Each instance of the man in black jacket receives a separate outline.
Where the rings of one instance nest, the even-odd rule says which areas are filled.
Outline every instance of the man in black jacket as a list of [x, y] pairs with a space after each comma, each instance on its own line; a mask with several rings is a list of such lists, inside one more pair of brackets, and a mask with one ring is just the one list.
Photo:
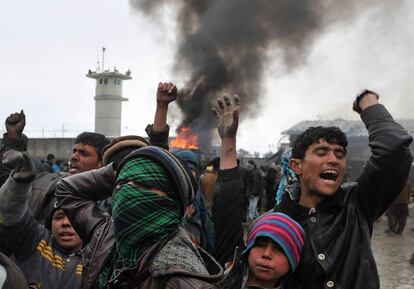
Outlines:
[[363, 289], [379, 288], [379, 278], [370, 244], [373, 224], [386, 210], [401, 190], [407, 178], [412, 160], [409, 148], [412, 138], [392, 117], [384, 107], [378, 103], [378, 94], [365, 90], [355, 100], [353, 109], [359, 113], [369, 132], [369, 144], [373, 152], [360, 177], [350, 185], [340, 187], [344, 176], [347, 140], [343, 132], [335, 127], [312, 127], [297, 137], [293, 146], [290, 167], [298, 175], [300, 183], [296, 189], [284, 194], [283, 199], [276, 209], [290, 215], [304, 227], [306, 234], [302, 258], [298, 267], [294, 274], [295, 283], [299, 284], [301, 288], [320, 288]]

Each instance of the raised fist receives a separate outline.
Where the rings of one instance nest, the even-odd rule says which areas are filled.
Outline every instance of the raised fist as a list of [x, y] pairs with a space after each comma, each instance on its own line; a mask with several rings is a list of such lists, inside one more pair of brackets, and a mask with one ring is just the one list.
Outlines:
[[177, 87], [172, 83], [164, 83], [160, 82], [158, 86], [157, 92], [156, 97], [157, 95], [157, 103], [160, 104], [167, 105], [171, 102], [176, 100], [177, 98]]
[[8, 136], [12, 138], [16, 138], [20, 139], [22, 133], [24, 129], [26, 122], [25, 115], [23, 111], [22, 109], [20, 113], [13, 113], [9, 115], [6, 119], [5, 123]]

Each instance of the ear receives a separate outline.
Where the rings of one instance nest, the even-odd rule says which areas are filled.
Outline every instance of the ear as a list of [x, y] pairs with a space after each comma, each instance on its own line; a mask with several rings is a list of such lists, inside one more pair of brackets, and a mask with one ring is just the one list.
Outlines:
[[300, 159], [295, 158], [291, 158], [289, 162], [289, 166], [294, 173], [298, 175], [301, 175], [302, 165], [302, 160]]

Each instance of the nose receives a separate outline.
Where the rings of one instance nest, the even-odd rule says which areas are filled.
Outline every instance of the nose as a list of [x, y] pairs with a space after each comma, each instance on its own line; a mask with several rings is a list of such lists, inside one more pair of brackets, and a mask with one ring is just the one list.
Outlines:
[[71, 224], [68, 218], [65, 216], [62, 222], [62, 226], [68, 227], [72, 225]]
[[79, 153], [77, 151], [73, 151], [75, 152], [72, 152], [71, 157], [71, 161], [75, 160], [75, 161], [79, 160]]
[[327, 162], [332, 164], [336, 164], [338, 163], [338, 159], [337, 156], [336, 156], [334, 151], [329, 151], [329, 153], [327, 155]]
[[262, 254], [263, 258], [267, 259], [271, 259], [272, 254], [273, 250], [272, 246], [269, 242], [264, 248], [263, 246], [263, 250]]

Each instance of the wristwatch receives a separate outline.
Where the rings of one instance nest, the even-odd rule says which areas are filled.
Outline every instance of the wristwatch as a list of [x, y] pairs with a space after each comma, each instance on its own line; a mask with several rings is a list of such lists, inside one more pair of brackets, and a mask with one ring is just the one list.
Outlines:
[[360, 106], [359, 108], [359, 103], [362, 98], [366, 95], [368, 94], [372, 94], [375, 95], [379, 100], [379, 94], [377, 94], [377, 93], [367, 89], [363, 89], [359, 94], [357, 94], [355, 101], [357, 112], [360, 113], [361, 111]]

